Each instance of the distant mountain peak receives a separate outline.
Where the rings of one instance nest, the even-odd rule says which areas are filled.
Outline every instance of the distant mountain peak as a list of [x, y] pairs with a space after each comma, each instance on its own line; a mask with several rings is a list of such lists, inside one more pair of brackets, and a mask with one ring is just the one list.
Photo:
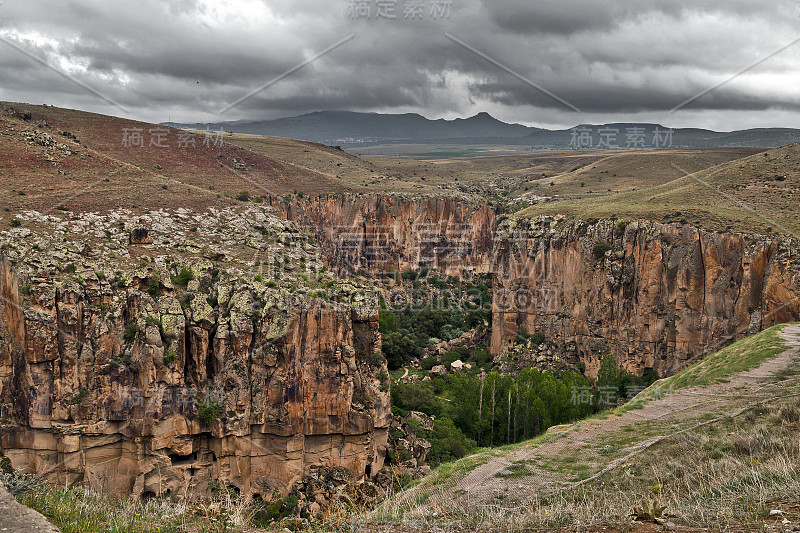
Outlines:
[[466, 119], [461, 119], [463, 120], [472, 122], [495, 123], [504, 123], [491, 115], [487, 112], [481, 112]]

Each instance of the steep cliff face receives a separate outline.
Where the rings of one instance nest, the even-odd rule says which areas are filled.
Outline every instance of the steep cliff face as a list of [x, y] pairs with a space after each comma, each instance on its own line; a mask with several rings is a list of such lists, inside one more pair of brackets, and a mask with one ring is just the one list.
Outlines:
[[323, 251], [329, 266], [340, 272], [353, 272], [362, 269], [372, 272], [401, 272], [418, 268], [422, 263], [438, 269], [448, 275], [463, 275], [488, 272], [491, 264], [495, 219], [492, 209], [485, 203], [469, 203], [450, 197], [431, 197], [409, 198], [400, 196], [372, 194], [368, 195], [334, 195], [315, 197], [273, 197], [268, 201], [284, 217], [313, 232]]
[[612, 220], [568, 223], [558, 219], [527, 220], [512, 218], [500, 224], [487, 204], [470, 205], [453, 198], [406, 198], [388, 195], [338, 195], [309, 198], [270, 198], [270, 203], [283, 216], [315, 234], [328, 265], [341, 273], [363, 269], [373, 272], [416, 270], [422, 262], [451, 275], [491, 272], [494, 278], [493, 300], [492, 353], [499, 354], [514, 342], [521, 327], [529, 333], [540, 330], [573, 364], [583, 360], [590, 374], [597, 372], [601, 355], [612, 354], [622, 366], [638, 374], [651, 367], [661, 374], [671, 373], [733, 341], [777, 323], [800, 319], [798, 243], [789, 238], [706, 232], [692, 226], [649, 222], [622, 224]]
[[[11, 243], [18, 265], [0, 255], [0, 450], [15, 466], [59, 484], [79, 484], [111, 494], [142, 496], [167, 494], [205, 494], [214, 483], [268, 496], [275, 490], [286, 491], [315, 465], [347, 467], [358, 480], [376, 474], [383, 464], [391, 416], [386, 363], [380, 356], [377, 294], [354, 284], [330, 280], [323, 299], [305, 293], [300, 276], [288, 290], [285, 283], [242, 277], [232, 263], [215, 263], [202, 259], [145, 259], [127, 272], [73, 251], [35, 245], [38, 263], [23, 261], [35, 235], [27, 230]], [[118, 257], [125, 245], [109, 255], [98, 246], [86, 256]], [[241, 239], [252, 239], [264, 230], [246, 230]], [[61, 266], [50, 272], [51, 259], [57, 256]], [[158, 243], [145, 249], [151, 253], [159, 252]], [[300, 244], [283, 253], [296, 255]], [[275, 218], [273, 228], [286, 224]], [[48, 244], [58, 247], [60, 236]], [[168, 238], [178, 237], [174, 227]], [[224, 252], [235, 253], [233, 244]]]
[[771, 325], [800, 318], [800, 247], [795, 239], [712, 233], [685, 225], [634, 222], [627, 225], [608, 220], [591, 223], [573, 223], [544, 218], [536, 220], [509, 219], [498, 231], [495, 250], [492, 351], [499, 354], [508, 348], [523, 327], [527, 333], [543, 332], [549, 341], [558, 344], [574, 361], [583, 360], [589, 372], [597, 372], [601, 355], [612, 354], [620, 365], [639, 374], [649, 367], [664, 375], [678, 370], [718, 348]]
[[[211, 483], [234, 486], [245, 492], [269, 492], [287, 488], [317, 464], [345, 466], [359, 477], [381, 469], [390, 419], [388, 392], [381, 392], [382, 365], [373, 365], [373, 353], [381, 349], [375, 308], [355, 309], [340, 305], [306, 302], [230, 284], [210, 288], [222, 297], [219, 313], [200, 304], [184, 310], [173, 293], [154, 298], [138, 289], [140, 279], [134, 279], [134, 287], [117, 296], [106, 283], [69, 286], [41, 282], [31, 286], [30, 304], [19, 299], [14, 272], [0, 259], [0, 286], [4, 296], [0, 326], [4, 343], [0, 352], [0, 388], [6, 425], [2, 433], [2, 450], [15, 467], [45, 475], [57, 483], [80, 483], [114, 494], [204, 493]], [[253, 313], [255, 299], [267, 302], [261, 311]], [[120, 305], [107, 312], [104, 307], [117, 300]]]

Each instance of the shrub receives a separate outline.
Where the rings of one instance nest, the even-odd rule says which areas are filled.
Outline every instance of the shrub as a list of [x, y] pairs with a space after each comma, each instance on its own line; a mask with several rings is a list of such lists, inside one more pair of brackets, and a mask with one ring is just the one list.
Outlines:
[[612, 249], [610, 245], [604, 242], [599, 242], [594, 245], [592, 252], [595, 258], [595, 259], [599, 260], [603, 258], [608, 251]]
[[469, 361], [474, 362], [475, 366], [482, 367], [492, 362], [493, 358], [492, 354], [485, 348], [479, 348], [471, 351]]
[[194, 274], [190, 268], [186, 267], [182, 267], [179, 272], [177, 278], [173, 281], [175, 284], [185, 288], [187, 287], [190, 281], [194, 280]]
[[191, 303], [194, 299], [194, 294], [188, 291], [179, 297], [179, 302], [183, 310], [184, 309], [188, 309], [191, 305]]
[[249, 201], [250, 197], [250, 195], [248, 191], [242, 191], [237, 195], [236, 199], [240, 201], [245, 202]]
[[448, 323], [440, 329], [440, 338], [446, 341], [450, 341], [457, 338], [461, 336], [463, 332], [461, 329], [454, 327]]
[[464, 360], [468, 359], [469, 355], [469, 349], [461, 347], [453, 350], [449, 351], [442, 356], [442, 364], [447, 368], [454, 362], [457, 360]]
[[220, 418], [224, 411], [224, 406], [219, 400], [211, 398], [206, 398], [197, 403], [197, 414], [202, 424], [207, 425]]
[[136, 337], [139, 332], [139, 326], [136, 321], [125, 324], [124, 328], [123, 337], [126, 342], [132, 342]]
[[298, 498], [293, 495], [289, 495], [283, 499], [279, 498], [268, 504], [262, 509], [256, 511], [253, 516], [252, 521], [255, 526], [261, 528], [268, 528], [274, 522], [280, 521], [293, 514], [299, 503]]
[[[385, 355], [381, 352], [373, 352], [371, 356], [370, 366], [374, 368], [380, 368], [387, 362]], [[385, 375], [388, 377], [388, 374]]]
[[532, 335], [531, 335], [530, 339], [531, 343], [535, 346], [539, 346], [545, 342], [545, 335], [541, 332], [537, 332]]
[[176, 361], [178, 357], [177, 352], [174, 348], [169, 348], [165, 353], [163, 357], [163, 363], [166, 365], [172, 365]]
[[476, 443], [465, 435], [453, 422], [449, 417], [444, 416], [436, 419], [433, 429], [426, 437], [431, 444], [431, 449], [428, 456], [428, 460], [432, 466], [464, 457], [469, 452], [476, 447]]
[[419, 411], [437, 417], [441, 414], [442, 406], [442, 401], [435, 396], [432, 382], [412, 382], [410, 383], [398, 383], [391, 389], [392, 404], [393, 408], [398, 407], [406, 411]]
[[420, 368], [424, 370], [429, 371], [435, 366], [440, 364], [439, 360], [437, 356], [431, 355], [432, 356], [427, 356], [420, 361]]
[[148, 283], [148, 293], [151, 297], [156, 298], [160, 296], [161, 292], [161, 286], [159, 276], [154, 274], [153, 276], [149, 278]]
[[402, 274], [402, 279], [407, 280], [413, 280], [417, 279], [418, 274], [415, 270], [410, 270], [403, 273]]
[[129, 356], [125, 355], [119, 356], [114, 358], [109, 361], [109, 365], [113, 368], [118, 369], [118, 368], [127, 366], [131, 364], [131, 360]]
[[10, 222], [10, 227], [15, 228], [17, 228], [21, 226], [22, 224], [20, 220], [18, 219], [12, 219]]

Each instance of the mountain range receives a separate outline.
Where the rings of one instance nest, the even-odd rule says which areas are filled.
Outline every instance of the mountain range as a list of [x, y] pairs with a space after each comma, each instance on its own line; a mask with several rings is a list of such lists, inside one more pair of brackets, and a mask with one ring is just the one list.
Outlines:
[[169, 122], [164, 125], [185, 129], [210, 130], [281, 137], [344, 146], [391, 143], [439, 143], [528, 145], [535, 149], [662, 148], [749, 147], [776, 147], [800, 141], [800, 129], [782, 128], [763, 128], [724, 132], [693, 128], [670, 129], [660, 124], [640, 123], [617, 123], [597, 125], [583, 124], [565, 130], [551, 130], [503, 122], [484, 112], [468, 118], [450, 120], [440, 119], [432, 120], [415, 113], [399, 114], [366, 113], [346, 111], [318, 111], [297, 116], [267, 120], [185, 124]]

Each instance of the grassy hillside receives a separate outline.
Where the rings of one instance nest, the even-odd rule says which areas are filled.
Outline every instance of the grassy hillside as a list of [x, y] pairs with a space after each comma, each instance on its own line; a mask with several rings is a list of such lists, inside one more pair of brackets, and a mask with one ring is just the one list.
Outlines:
[[726, 149], [609, 151], [596, 152], [582, 151], [548, 152], [480, 157], [427, 157], [423, 155], [412, 157], [371, 157], [365, 158], [386, 168], [389, 175], [402, 177], [390, 182], [381, 183], [380, 186], [411, 191], [468, 192], [488, 197], [500, 195], [510, 200], [544, 196], [560, 198], [596, 197], [622, 191], [658, 185], [675, 179], [683, 175], [673, 164], [692, 172], [750, 155], [760, 150], [749, 148]]
[[522, 444], [485, 450], [443, 466], [369, 515], [371, 520], [403, 524], [424, 524], [426, 528], [451, 527], [466, 531], [523, 531], [581, 526], [614, 531], [630, 529], [630, 515], [643, 498], [667, 506], [667, 519], [692, 532], [703, 527], [749, 529], [775, 523], [767, 511], [780, 508], [800, 519], [800, 445], [796, 438], [800, 415], [800, 326], [776, 326], [722, 350], [669, 379], [659, 381], [640, 394], [639, 400], [574, 424], [554, 427], [534, 440]]
[[593, 198], [573, 199], [535, 205], [520, 214], [530, 216], [561, 213], [580, 218], [596, 218], [614, 216], [622, 218], [646, 218], [660, 221], [687, 222], [718, 231], [730, 230], [765, 233], [776, 232], [798, 234], [800, 226], [800, 144], [792, 144], [694, 172], [677, 162], [670, 163], [682, 176], [664, 183], [634, 190], [604, 195], [601, 199]]
[[587, 198], [595, 198], [617, 193], [637, 190], [664, 184], [684, 176], [684, 172], [696, 172], [723, 163], [758, 153], [760, 149], [745, 148], [740, 149], [678, 150], [652, 150], [632, 152], [615, 152], [590, 162], [577, 160], [575, 165], [552, 177], [527, 181], [523, 186], [523, 198], [526, 189], [535, 195], [552, 196], [560, 199]]

